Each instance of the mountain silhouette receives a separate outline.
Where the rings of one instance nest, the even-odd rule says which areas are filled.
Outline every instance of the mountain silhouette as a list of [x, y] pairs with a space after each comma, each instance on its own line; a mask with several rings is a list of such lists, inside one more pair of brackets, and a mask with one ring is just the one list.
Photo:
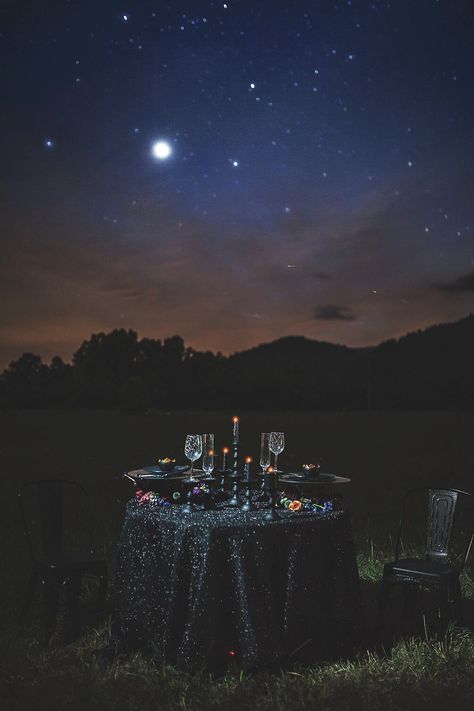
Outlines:
[[383, 410], [425, 409], [472, 410], [474, 403], [474, 314], [455, 322], [437, 325], [385, 341], [374, 347], [356, 348], [295, 336], [284, 337], [228, 356], [195, 350], [185, 346], [183, 338], [175, 336], [162, 340], [138, 337], [133, 330], [118, 329], [111, 332], [94, 334], [79, 347], [70, 364], [55, 356], [49, 365], [43, 363], [40, 356], [26, 352], [0, 375], [0, 402], [3, 408], [88, 407], [120, 408], [133, 412], [141, 412], [153, 407], [172, 409], [186, 408], [198, 402], [201, 409], [237, 408], [242, 409], [303, 409], [336, 410], [377, 409]]

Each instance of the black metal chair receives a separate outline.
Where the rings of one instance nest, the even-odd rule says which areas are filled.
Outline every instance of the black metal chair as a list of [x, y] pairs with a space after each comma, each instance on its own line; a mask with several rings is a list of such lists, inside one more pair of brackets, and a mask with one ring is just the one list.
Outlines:
[[[404, 498], [401, 511], [396, 548], [395, 560], [385, 564], [377, 612], [376, 631], [380, 632], [385, 616], [389, 593], [393, 585], [404, 584], [404, 604], [406, 617], [410, 616], [416, 608], [419, 587], [435, 590], [441, 594], [443, 614], [448, 620], [453, 618], [449, 613], [452, 603], [458, 623], [463, 623], [462, 597], [459, 576], [468, 559], [474, 536], [474, 527], [472, 517], [468, 521], [467, 531], [461, 532], [461, 550], [457, 556], [449, 556], [453, 534], [453, 526], [458, 513], [460, 499], [473, 501], [472, 494], [457, 489], [420, 487], [409, 490]], [[416, 492], [428, 494], [428, 503], [427, 540], [424, 558], [400, 558], [407, 502]]]
[[83, 576], [92, 576], [98, 579], [97, 614], [105, 612], [108, 576], [106, 560], [95, 555], [90, 504], [86, 490], [78, 482], [55, 479], [29, 482], [22, 487], [18, 494], [22, 521], [28, 544], [28, 549], [33, 565], [33, 569], [25, 595], [22, 610], [23, 617], [30, 607], [37, 584], [41, 582], [43, 589], [43, 607], [45, 635], [48, 640], [54, 631], [58, 609], [61, 586], [66, 588], [72, 633], [77, 633], [79, 598]]

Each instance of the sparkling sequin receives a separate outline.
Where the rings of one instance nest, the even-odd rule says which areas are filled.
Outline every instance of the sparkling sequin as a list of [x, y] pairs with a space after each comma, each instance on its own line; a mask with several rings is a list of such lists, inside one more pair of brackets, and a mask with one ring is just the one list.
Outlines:
[[277, 522], [265, 521], [262, 509], [247, 513], [221, 505], [215, 510], [183, 514], [180, 506], [161, 508], [132, 501], [128, 505], [119, 548], [117, 576], [117, 620], [114, 631], [116, 642], [126, 650], [140, 649], [150, 652], [158, 662], [175, 664], [183, 669], [223, 668], [231, 656], [245, 668], [258, 668], [311, 657], [323, 658], [347, 648], [356, 638], [360, 617], [359, 583], [349, 520], [344, 510], [318, 513], [281, 510]]

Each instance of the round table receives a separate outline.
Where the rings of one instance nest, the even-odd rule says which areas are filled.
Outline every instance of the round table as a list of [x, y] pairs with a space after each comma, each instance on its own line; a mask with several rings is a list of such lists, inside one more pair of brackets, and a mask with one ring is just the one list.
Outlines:
[[199, 669], [224, 669], [231, 659], [245, 668], [262, 668], [290, 661], [324, 658], [345, 650], [357, 637], [360, 619], [359, 582], [350, 526], [346, 511], [322, 513], [280, 511], [278, 521], [265, 522], [263, 509], [247, 513], [224, 507], [185, 515], [177, 504], [164, 508], [134, 501], [128, 503], [118, 554], [117, 583], [117, 615], [113, 638], [123, 650], [147, 650], [159, 663], [169, 663], [191, 671]]
[[[289, 480], [290, 474], [278, 478], [279, 488], [289, 493], [295, 493], [300, 497], [316, 494], [328, 497], [331, 495], [331, 488], [335, 485], [338, 489], [342, 486], [351, 483], [351, 478], [344, 476], [336, 475], [331, 479], [327, 479], [315, 477], [306, 479], [304, 478], [294, 478]], [[335, 496], [342, 501], [342, 495], [338, 492]]]

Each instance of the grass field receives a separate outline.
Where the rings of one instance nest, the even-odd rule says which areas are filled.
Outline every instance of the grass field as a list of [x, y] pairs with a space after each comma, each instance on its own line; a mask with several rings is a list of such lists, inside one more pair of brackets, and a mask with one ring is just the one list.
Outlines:
[[113, 564], [125, 504], [132, 492], [130, 483], [120, 477], [122, 472], [154, 461], [158, 456], [175, 455], [180, 459], [185, 433], [215, 431], [218, 448], [229, 443], [231, 413], [157, 413], [141, 416], [99, 411], [95, 412], [41, 412], [1, 414], [1, 469], [0, 568], [1, 578], [0, 709], [69, 709], [274, 709], [432, 709], [455, 705], [459, 709], [472, 709], [474, 702], [474, 639], [473, 632], [474, 576], [470, 567], [462, 579], [468, 616], [466, 628], [441, 631], [432, 623], [436, 614], [420, 619], [419, 638], [403, 637], [384, 649], [374, 646], [369, 633], [383, 561], [391, 557], [391, 549], [402, 494], [412, 486], [438, 484], [473, 490], [474, 460], [474, 413], [241, 413], [242, 452], [256, 456], [260, 430], [285, 430], [288, 445], [279, 462], [286, 469], [323, 457], [324, 469], [352, 477], [352, 483], [343, 488], [355, 535], [364, 598], [367, 636], [354, 658], [319, 666], [289, 669], [277, 674], [242, 675], [238, 670], [214, 681], [205, 676], [192, 677], [171, 668], [158, 668], [139, 655], [107, 662], [94, 653], [106, 644], [110, 622], [91, 628], [73, 644], [63, 644], [58, 636], [48, 648], [41, 642], [37, 605], [26, 625], [17, 620], [29, 570], [14, 494], [22, 483], [35, 478], [57, 476], [81, 480], [91, 492], [97, 520], [96, 532], [99, 545]]

